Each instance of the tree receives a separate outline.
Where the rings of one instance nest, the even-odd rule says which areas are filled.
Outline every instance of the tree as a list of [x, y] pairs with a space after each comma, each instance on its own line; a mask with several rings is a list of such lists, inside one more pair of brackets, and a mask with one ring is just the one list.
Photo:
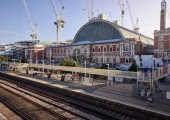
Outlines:
[[77, 67], [80, 65], [79, 62], [74, 60], [75, 59], [69, 58], [65, 58], [61, 63], [60, 65], [62, 66], [66, 66]]
[[103, 65], [99, 68], [102, 69], [108, 69], [108, 65], [104, 64], [101, 64]]
[[12, 58], [4, 56], [0, 56], [0, 62], [7, 61], [8, 59], [8, 61]]
[[132, 65], [130, 67], [128, 71], [138, 72], [137, 71], [137, 65], [135, 61], [134, 61]]

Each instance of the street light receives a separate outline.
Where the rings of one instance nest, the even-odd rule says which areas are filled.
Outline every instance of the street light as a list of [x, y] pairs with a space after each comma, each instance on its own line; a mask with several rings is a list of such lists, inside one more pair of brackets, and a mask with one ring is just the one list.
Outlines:
[[20, 72], [21, 70], [21, 60], [19, 60], [20, 64]]
[[54, 67], [54, 60], [52, 60], [53, 65]]
[[43, 78], [44, 76], [44, 61], [42, 61], [43, 63]]
[[86, 77], [86, 61], [84, 62], [85, 64], [85, 79]]
[[149, 80], [151, 80], [150, 83], [150, 91], [152, 95], [153, 93], [153, 88], [154, 76], [154, 72], [155, 62], [155, 58], [151, 58], [153, 59], [152, 64], [152, 79]]
[[109, 85], [109, 64], [105, 64], [108, 66], [108, 73], [107, 71], [108, 76], [107, 85]]

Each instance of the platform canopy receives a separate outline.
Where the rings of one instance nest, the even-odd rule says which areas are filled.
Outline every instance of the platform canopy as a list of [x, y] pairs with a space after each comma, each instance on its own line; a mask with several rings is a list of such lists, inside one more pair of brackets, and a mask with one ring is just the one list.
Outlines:
[[93, 74], [98, 75], [109, 76], [107, 75], [117, 77], [128, 78], [137, 79], [137, 72], [122, 71], [118, 70], [112, 70], [102, 69], [88, 68], [76, 67], [60, 66], [45, 65], [41, 64], [32, 64], [22, 63], [20, 66], [20, 63], [0, 63], [1, 64], [9, 64], [10, 67], [17, 68], [21, 68], [19, 67], [23, 68], [27, 67], [36, 68], [46, 69], [57, 70], [64, 71], [73, 72], [82, 73]]
[[[119, 77], [128, 78], [137, 79], [137, 73], [135, 72], [124, 71], [116, 70], [110, 70], [102, 69], [86, 68], [76, 67], [60, 66], [44, 65], [44, 69], [60, 70], [63, 71], [76, 72], [81, 73], [94, 74], [99, 75], [108, 76], [109, 73], [109, 76]], [[41, 64], [30, 64], [30, 67], [39, 68], [43, 68], [43, 65]]]

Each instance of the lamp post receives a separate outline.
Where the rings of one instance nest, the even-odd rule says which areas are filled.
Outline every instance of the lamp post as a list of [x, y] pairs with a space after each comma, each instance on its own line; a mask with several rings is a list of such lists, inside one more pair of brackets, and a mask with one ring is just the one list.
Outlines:
[[108, 76], [107, 85], [109, 85], [109, 64], [105, 64], [108, 66], [108, 73], [107, 71]]
[[36, 54], [36, 64], [38, 64], [37, 55], [37, 51]]
[[53, 65], [54, 67], [54, 60], [52, 60]]
[[20, 64], [20, 72], [21, 70], [21, 60], [19, 60]]
[[84, 62], [85, 64], [85, 79], [86, 77], [86, 61]]
[[52, 58], [52, 50], [50, 48], [50, 66], [51, 64], [52, 59], [51, 61]]
[[151, 80], [150, 83], [151, 81], [150, 86], [150, 91], [152, 95], [153, 93], [153, 88], [154, 76], [154, 70], [155, 62], [155, 58], [152, 58], [152, 79], [149, 80]]
[[43, 63], [43, 78], [44, 76], [44, 61], [42, 61]]

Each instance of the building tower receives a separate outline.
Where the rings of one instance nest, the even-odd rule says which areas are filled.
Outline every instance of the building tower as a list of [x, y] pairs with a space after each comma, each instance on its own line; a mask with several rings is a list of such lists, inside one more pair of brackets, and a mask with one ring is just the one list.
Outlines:
[[166, 26], [166, 1], [164, 0], [162, 0], [161, 5], [161, 9], [160, 22], [160, 30], [165, 30]]

